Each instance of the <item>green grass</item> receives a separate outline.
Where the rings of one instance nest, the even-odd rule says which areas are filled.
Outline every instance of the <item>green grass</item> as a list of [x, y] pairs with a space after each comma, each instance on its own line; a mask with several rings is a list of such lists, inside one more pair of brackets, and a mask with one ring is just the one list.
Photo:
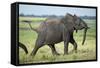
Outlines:
[[40, 22], [45, 20], [45, 18], [41, 18], [33, 17], [35, 18], [31, 17], [19, 17], [19, 21], [21, 22], [23, 20], [31, 20], [33, 22]]
[[[37, 33], [33, 31], [28, 27], [30, 26], [26, 23], [22, 23], [20, 22], [19, 27], [22, 28], [28, 28], [31, 30], [27, 30], [21, 29], [19, 31], [19, 41], [25, 44], [29, 52], [27, 56], [24, 51], [22, 50], [24, 49], [19, 48], [19, 62], [20, 64], [35, 63], [50, 62], [66, 61], [70, 61], [85, 60], [91, 60], [96, 59], [96, 40], [95, 42], [96, 37], [95, 30], [96, 32], [95, 26], [95, 22], [96, 24], [95, 20], [85, 20], [88, 25], [90, 28], [87, 32], [87, 37], [84, 45], [82, 47], [83, 34], [83, 30], [78, 31], [78, 33], [74, 32], [74, 37], [77, 42], [78, 46], [78, 52], [76, 53], [72, 51], [73, 49], [73, 45], [69, 44], [69, 54], [67, 55], [63, 55], [64, 51], [64, 46], [63, 42], [59, 43], [55, 45], [57, 52], [58, 52], [62, 55], [58, 56], [53, 56], [50, 48], [46, 45], [45, 46], [40, 48], [37, 53], [35, 57], [34, 58], [30, 56], [30, 54], [32, 51], [35, 45], [35, 42], [37, 38]], [[24, 19], [33, 20], [32, 26], [36, 28], [38, 27], [40, 23], [37, 23], [46, 19], [42, 18], [23, 18], [25, 17], [21, 18], [21, 16], [19, 20], [21, 21], [22, 20]]]

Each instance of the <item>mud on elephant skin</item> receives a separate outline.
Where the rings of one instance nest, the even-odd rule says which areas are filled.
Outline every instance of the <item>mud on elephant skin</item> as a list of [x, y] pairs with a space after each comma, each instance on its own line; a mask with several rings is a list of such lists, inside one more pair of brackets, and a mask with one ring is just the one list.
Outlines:
[[45, 45], [47, 45], [51, 48], [53, 56], [54, 55], [58, 55], [60, 54], [56, 51], [55, 47], [55, 43], [56, 44], [60, 42], [64, 41], [64, 54], [68, 54], [68, 44], [71, 43], [74, 47], [75, 52], [77, 52], [77, 44], [73, 36], [73, 34], [74, 30], [78, 31], [79, 30], [85, 29], [84, 31], [83, 40], [82, 44], [84, 44], [86, 38], [86, 34], [88, 27], [86, 23], [80, 18], [75, 15], [70, 15], [72, 14], [67, 13], [64, 17], [59, 19], [60, 18], [49, 18], [45, 20], [45, 21], [41, 23], [39, 27], [36, 29], [31, 26], [31, 21], [25, 21], [25, 20], [22, 22], [27, 22], [32, 30], [36, 31], [38, 35], [35, 45], [35, 46], [31, 54], [33, 56], [35, 56], [39, 48]]

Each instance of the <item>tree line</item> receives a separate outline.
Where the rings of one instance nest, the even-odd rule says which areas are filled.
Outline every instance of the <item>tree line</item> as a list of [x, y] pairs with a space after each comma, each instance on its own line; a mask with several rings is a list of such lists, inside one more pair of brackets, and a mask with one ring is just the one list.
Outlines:
[[[45, 17], [43, 18], [52, 17], [59, 17], [59, 18], [64, 16], [59, 15], [61, 16], [51, 15], [25, 15], [22, 13], [18, 15], [21, 17], [41, 17], [39, 18], [43, 17], [41, 18]], [[96, 19], [96, 16], [80, 16], [80, 18], [85, 19]]]

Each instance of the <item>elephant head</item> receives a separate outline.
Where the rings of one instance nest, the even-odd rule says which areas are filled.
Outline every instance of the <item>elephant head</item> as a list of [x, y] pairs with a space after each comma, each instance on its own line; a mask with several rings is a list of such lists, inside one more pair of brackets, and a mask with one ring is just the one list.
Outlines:
[[[82, 20], [81, 18], [75, 15], [72, 15], [68, 13], [64, 16], [63, 21], [66, 26], [66, 23], [67, 23], [67, 29], [68, 27], [71, 29], [74, 28], [74, 30], [76, 30], [77, 33], [78, 30], [81, 30], [84, 29], [83, 42], [82, 42], [82, 46], [83, 45], [86, 39], [86, 32], [87, 32], [87, 30], [89, 28], [85, 22], [85, 21]], [[69, 27], [70, 26], [70, 27]]]
[[86, 21], [84, 21], [79, 17], [78, 17], [75, 15], [73, 16], [74, 20], [74, 25], [75, 23], [74, 27], [76, 31], [79, 30], [85, 29], [84, 30], [84, 32], [82, 45], [83, 45], [86, 39], [86, 33], [88, 28], [89, 28], [85, 22]]

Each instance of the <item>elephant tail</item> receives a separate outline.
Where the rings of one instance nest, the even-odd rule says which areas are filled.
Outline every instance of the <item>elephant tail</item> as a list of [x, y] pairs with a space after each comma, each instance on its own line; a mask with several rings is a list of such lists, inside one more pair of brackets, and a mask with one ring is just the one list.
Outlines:
[[39, 33], [39, 30], [35, 28], [32, 27], [31, 22], [33, 21], [24, 20], [20, 22], [24, 22], [28, 23], [31, 29], [36, 32]]
[[28, 53], [28, 51], [25, 45], [19, 42], [19, 47], [20, 47], [24, 50], [27, 55]]

